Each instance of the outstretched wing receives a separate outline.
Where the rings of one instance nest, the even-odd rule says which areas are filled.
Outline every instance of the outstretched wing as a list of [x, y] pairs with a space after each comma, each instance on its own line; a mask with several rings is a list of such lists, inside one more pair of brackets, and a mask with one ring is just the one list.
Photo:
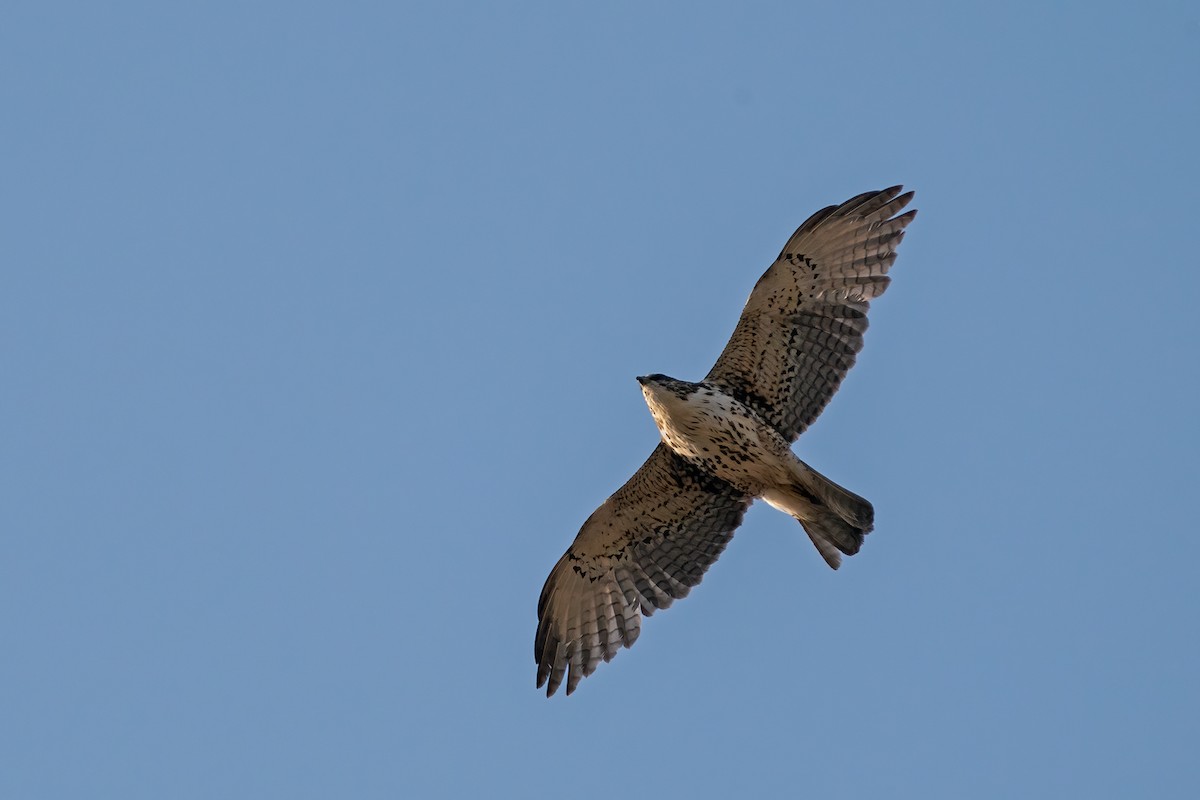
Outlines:
[[897, 187], [866, 193], [817, 212], [796, 230], [779, 256], [755, 285], [733, 334], [705, 381], [719, 386], [750, 405], [792, 442], [815, 420], [836, 391], [863, 346], [869, 301], [882, 294], [890, 282], [886, 273], [895, 260], [907, 224], [917, 215], [915, 210], [896, 216], [914, 196]]
[[727, 545], [752, 500], [727, 483], [692, 466], [660, 443], [631, 479], [600, 506], [584, 524], [574, 542], [552, 570], [540, 595], [534, 654], [538, 666], [537, 687], [547, 684], [547, 697], [554, 694], [568, 671], [566, 694], [572, 693], [581, 679], [593, 672], [601, 661], [610, 661], [622, 646], [630, 647], [639, 635], [641, 613], [648, 615], [687, 595]]

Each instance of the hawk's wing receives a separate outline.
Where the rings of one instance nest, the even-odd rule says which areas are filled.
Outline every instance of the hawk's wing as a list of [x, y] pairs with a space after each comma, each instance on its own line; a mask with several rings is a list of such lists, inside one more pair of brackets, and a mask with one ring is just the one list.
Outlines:
[[733, 335], [705, 380], [720, 387], [752, 406], [790, 441], [799, 436], [823, 410], [862, 349], [869, 301], [883, 293], [891, 280], [885, 275], [893, 262], [906, 225], [917, 215], [915, 210], [896, 216], [914, 196], [897, 187], [866, 193], [817, 212], [796, 230], [779, 256], [754, 287]]
[[569, 667], [566, 694], [572, 693], [581, 679], [593, 672], [601, 660], [609, 661], [622, 646], [630, 647], [640, 632], [640, 613], [650, 614], [687, 595], [726, 546], [752, 500], [723, 481], [697, 469], [660, 443], [631, 479], [600, 506], [585, 523], [570, 548], [551, 571], [540, 596], [534, 655], [538, 666], [537, 687], [548, 682], [547, 697], [555, 693]]

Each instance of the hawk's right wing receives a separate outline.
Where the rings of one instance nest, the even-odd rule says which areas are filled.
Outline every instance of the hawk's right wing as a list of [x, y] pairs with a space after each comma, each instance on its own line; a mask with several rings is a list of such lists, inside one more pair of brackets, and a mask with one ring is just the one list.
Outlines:
[[753, 499], [734, 489], [731, 485], [692, 466], [660, 443], [642, 467], [589, 517], [569, 549], [552, 570], [540, 595], [534, 656], [538, 666], [537, 687], [547, 683], [547, 697], [554, 694], [567, 672], [567, 695], [574, 691], [579, 681], [638, 638], [641, 612], [648, 615], [687, 595], [726, 546]]

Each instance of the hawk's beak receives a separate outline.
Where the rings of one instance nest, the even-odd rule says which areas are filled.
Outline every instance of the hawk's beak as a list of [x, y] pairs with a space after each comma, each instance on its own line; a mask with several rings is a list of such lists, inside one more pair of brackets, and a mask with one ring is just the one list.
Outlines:
[[646, 376], [639, 376], [636, 379], [640, 385], [645, 385], [646, 381]]

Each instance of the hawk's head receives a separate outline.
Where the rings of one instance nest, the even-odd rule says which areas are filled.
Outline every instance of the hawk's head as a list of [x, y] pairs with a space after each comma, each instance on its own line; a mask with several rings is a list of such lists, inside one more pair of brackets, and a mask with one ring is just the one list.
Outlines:
[[664, 436], [674, 427], [673, 420], [686, 413], [687, 399], [697, 388], [695, 384], [677, 380], [661, 374], [656, 373], [636, 378], [642, 388], [644, 398], [657, 426]]
[[656, 373], [637, 377], [637, 381], [641, 384], [644, 394], [648, 397], [665, 393], [669, 393], [680, 399], [685, 399], [698, 388], [696, 384], [671, 378], [662, 374]]

